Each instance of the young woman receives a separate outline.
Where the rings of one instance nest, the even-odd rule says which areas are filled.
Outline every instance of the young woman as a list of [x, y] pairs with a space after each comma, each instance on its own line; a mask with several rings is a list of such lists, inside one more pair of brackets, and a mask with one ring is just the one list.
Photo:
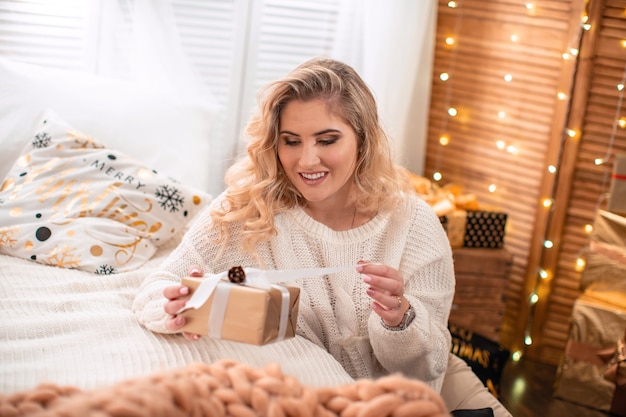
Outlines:
[[[429, 206], [411, 191], [406, 171], [393, 163], [388, 138], [381, 127], [374, 97], [359, 75], [348, 65], [329, 59], [313, 59], [299, 66], [285, 77], [268, 85], [260, 94], [259, 112], [249, 122], [247, 155], [231, 167], [226, 175], [226, 189], [194, 223], [178, 248], [158, 271], [149, 276], [136, 298], [134, 307], [141, 322], [154, 332], [179, 333], [185, 319], [176, 315], [187, 299], [188, 289], [180, 285], [181, 277], [194, 273], [219, 273], [237, 265], [269, 269], [322, 268], [361, 264], [352, 270], [291, 283], [301, 288], [297, 333], [329, 351], [354, 378], [373, 378], [396, 372], [425, 381], [439, 392], [448, 363], [450, 339], [447, 323], [455, 286], [451, 248], [439, 220]], [[187, 339], [196, 339], [197, 335], [186, 334]]]

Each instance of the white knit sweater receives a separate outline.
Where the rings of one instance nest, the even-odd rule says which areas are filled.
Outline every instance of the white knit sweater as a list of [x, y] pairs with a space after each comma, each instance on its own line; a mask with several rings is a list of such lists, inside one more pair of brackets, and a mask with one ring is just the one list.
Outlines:
[[[367, 286], [355, 269], [317, 278], [304, 279], [288, 283], [301, 288], [298, 324], [298, 333], [331, 353], [353, 378], [373, 378], [396, 372], [425, 381], [439, 392], [447, 365], [451, 342], [447, 324], [455, 283], [450, 245], [439, 220], [429, 206], [417, 196], [408, 196], [393, 212], [379, 214], [364, 225], [347, 231], [334, 231], [311, 218], [300, 207], [276, 216], [277, 237], [259, 246], [259, 253], [268, 269], [288, 269], [334, 267], [354, 265], [360, 260], [386, 264], [399, 270], [405, 278], [405, 296], [416, 312], [416, 319], [404, 331], [391, 331], [384, 328], [379, 317], [370, 308], [372, 300], [366, 294]], [[200, 265], [206, 273], [222, 272], [236, 265], [259, 267], [251, 256], [239, 248], [238, 230], [234, 228], [232, 246], [217, 260], [218, 247], [213, 243], [215, 232], [210, 229], [210, 217], [207, 209], [194, 223], [177, 249], [172, 253], [159, 270], [146, 278], [134, 301], [133, 308], [140, 322], [153, 331], [166, 333], [163, 288], [180, 282], [181, 276], [187, 276], [191, 265]]]

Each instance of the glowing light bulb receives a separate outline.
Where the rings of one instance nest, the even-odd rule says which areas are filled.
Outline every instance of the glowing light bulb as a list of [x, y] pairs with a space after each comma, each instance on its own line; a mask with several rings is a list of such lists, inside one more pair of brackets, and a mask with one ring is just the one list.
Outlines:
[[449, 144], [450, 140], [448, 136], [444, 135], [443, 135], [439, 137], [439, 141], [440, 145], [445, 146], [446, 146]]
[[618, 125], [622, 128], [626, 128], [626, 118], [620, 118], [618, 121]]
[[506, 112], [504, 111], [499, 111], [498, 114], [498, 118], [502, 119], [506, 117]]
[[443, 81], [447, 81], [449, 78], [449, 74], [445, 72], [444, 72], [440, 74], [439, 78]]
[[577, 137], [576, 136], [576, 131], [572, 129], [566, 129], [566, 134], [571, 138]]
[[539, 299], [539, 296], [535, 293], [534, 292], [530, 295], [529, 302], [533, 305], [537, 303]]
[[556, 166], [552, 165], [549, 165], [548, 168], [547, 167], [549, 173], [553, 174], [557, 172], [557, 170]]
[[591, 29], [591, 24], [587, 23], [586, 23], [582, 24], [582, 26], [583, 30], [588, 31]]
[[562, 57], [564, 60], [568, 60], [570, 57], [571, 56], [567, 53], [563, 53], [562, 56]]
[[528, 10], [532, 10], [534, 8], [534, 4], [530, 2], [526, 2], [525, 5]]
[[434, 172], [433, 175], [433, 179], [438, 182], [439, 181], [442, 179], [442, 174], [439, 172]]
[[624, 88], [624, 84], [620, 83], [621, 84], [617, 84], [617, 89], [618, 91], [622, 91]]
[[502, 140], [498, 140], [496, 143], [496, 147], [501, 150], [503, 150], [506, 146], [505, 142]]
[[519, 40], [519, 36], [517, 34], [513, 34], [510, 36], [510, 40], [513, 42], [517, 42]]
[[513, 78], [514, 77], [510, 74], [505, 74], [504, 78], [505, 82], [511, 82]]
[[550, 198], [545, 198], [542, 203], [545, 208], [550, 208], [553, 204], [553, 200]]
[[558, 99], [561, 100], [565, 100], [567, 98], [567, 94], [563, 92], [559, 92], [557, 95]]
[[456, 108], [452, 107], [450, 107], [447, 112], [450, 116], [455, 117], [457, 114], [458, 113]]
[[550, 240], [545, 240], [544, 243], [544, 247], [548, 249], [553, 248], [554, 245], [552, 241]]
[[585, 233], [590, 234], [593, 232], [593, 225], [591, 224], [586, 224], [584, 227], [584, 229]]
[[625, 40], [621, 40], [620, 44], [621, 42], [622, 47], [625, 47], [626, 49], [626, 38]]
[[455, 41], [453, 37], [447, 37], [445, 40], [445, 42], [446, 44], [452, 46], [450, 45], [454, 45]]
[[521, 351], [516, 351], [511, 355], [511, 359], [515, 362], [518, 362], [522, 357], [523, 356]]
[[569, 51], [572, 56], [578, 56], [579, 52], [579, 50], [575, 48], [570, 48], [570, 50]]
[[528, 335], [527, 336], [526, 335], [524, 339], [524, 343], [527, 347], [528, 346], [532, 345], [533, 342], [531, 337]]
[[579, 257], [578, 259], [577, 257], [575, 269], [577, 272], [581, 272], [585, 269], [586, 263], [586, 262], [584, 259]]
[[547, 271], [544, 269], [540, 269], [539, 272], [539, 277], [542, 279], [547, 279], [549, 275]]
[[514, 145], [510, 145], [506, 147], [507, 152], [511, 154], [516, 154], [518, 153], [518, 149]]
[[594, 160], [594, 164], [597, 166], [599, 166], [603, 164], [604, 163], [604, 159], [602, 158], [597, 158], [595, 159]]
[[488, 191], [492, 193], [496, 191], [497, 189], [497, 188], [496, 184], [490, 184], [488, 187]]
[[455, 8], [457, 7], [457, 3], [454, 1], [449, 1], [447, 4], [448, 7], [451, 8]]

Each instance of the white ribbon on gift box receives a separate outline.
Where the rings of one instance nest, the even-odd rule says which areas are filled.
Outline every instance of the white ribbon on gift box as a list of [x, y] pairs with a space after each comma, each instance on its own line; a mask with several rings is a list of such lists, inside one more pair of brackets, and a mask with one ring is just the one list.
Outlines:
[[204, 276], [202, 281], [184, 307], [179, 310], [177, 314], [192, 308], [197, 309], [203, 305], [215, 291], [215, 296], [211, 308], [209, 319], [209, 337], [220, 338], [224, 318], [230, 292], [233, 285], [242, 285], [262, 289], [276, 288], [282, 293], [281, 312], [277, 341], [283, 340], [286, 332], [290, 309], [290, 294], [287, 289], [275, 283], [286, 283], [297, 279], [310, 278], [344, 271], [364, 264], [339, 267], [323, 268], [308, 268], [285, 270], [262, 270], [254, 268], [244, 268], [245, 280], [242, 284], [235, 284], [227, 280], [228, 270], [217, 274], [209, 274]]

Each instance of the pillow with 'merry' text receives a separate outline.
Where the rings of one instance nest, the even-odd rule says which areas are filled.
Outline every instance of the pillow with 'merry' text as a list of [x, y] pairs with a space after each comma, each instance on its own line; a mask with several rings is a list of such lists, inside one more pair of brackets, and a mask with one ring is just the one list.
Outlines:
[[128, 271], [139, 267], [154, 255], [158, 246], [172, 238], [184, 229], [196, 213], [209, 202], [210, 195], [179, 183], [146, 167], [138, 161], [114, 149], [108, 148], [94, 139], [74, 129], [49, 110], [28, 144], [14, 164], [0, 187], [0, 253], [11, 255], [58, 267], [81, 269], [99, 274], [108, 274]]

